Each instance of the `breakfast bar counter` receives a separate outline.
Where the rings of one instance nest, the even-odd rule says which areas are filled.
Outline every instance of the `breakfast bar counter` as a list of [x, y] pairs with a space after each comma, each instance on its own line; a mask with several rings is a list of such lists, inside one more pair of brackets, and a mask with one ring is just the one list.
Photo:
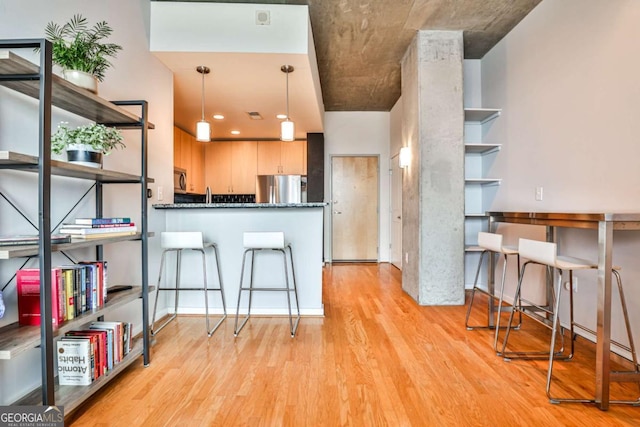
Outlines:
[[[323, 236], [323, 210], [327, 203], [312, 203], [189, 203], [163, 204], [152, 205], [156, 209], [166, 210], [166, 231], [202, 231], [205, 241], [216, 243], [220, 253], [220, 263], [228, 313], [235, 315], [243, 254], [243, 232], [283, 231], [287, 242], [291, 242], [301, 315], [324, 315], [322, 299]], [[281, 255], [266, 252], [257, 257], [255, 263], [255, 286], [273, 286], [282, 282], [284, 277]], [[253, 296], [252, 315], [288, 315], [286, 296], [280, 293], [262, 292]], [[183, 255], [182, 281], [184, 288], [203, 279], [198, 252], [186, 251]], [[191, 314], [204, 314], [202, 292], [181, 292], [179, 299], [178, 313]], [[222, 307], [218, 293], [211, 292], [210, 300], [215, 312], [221, 312]], [[207, 253], [209, 285], [212, 285], [215, 275], [211, 254]], [[167, 260], [165, 278], [175, 277], [175, 261]], [[240, 312], [246, 312], [247, 298], [244, 294]], [[174, 304], [169, 303], [170, 311]]]

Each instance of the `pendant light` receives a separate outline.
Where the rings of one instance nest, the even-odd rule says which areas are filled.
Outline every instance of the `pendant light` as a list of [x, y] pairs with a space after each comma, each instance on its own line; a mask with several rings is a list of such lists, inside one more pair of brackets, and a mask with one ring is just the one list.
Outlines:
[[281, 132], [280, 139], [283, 141], [295, 141], [295, 127], [294, 122], [291, 121], [289, 117], [289, 85], [288, 81], [289, 77], [289, 73], [294, 72], [294, 67], [290, 65], [283, 65], [280, 70], [286, 74], [286, 119], [281, 122]]
[[205, 120], [204, 111], [205, 100], [204, 83], [204, 75], [210, 73], [210, 69], [205, 66], [199, 66], [195, 69], [202, 75], [202, 92], [201, 97], [202, 113], [201, 120], [197, 122], [196, 129], [196, 140], [203, 142], [209, 142], [211, 139], [211, 130], [210, 123]]

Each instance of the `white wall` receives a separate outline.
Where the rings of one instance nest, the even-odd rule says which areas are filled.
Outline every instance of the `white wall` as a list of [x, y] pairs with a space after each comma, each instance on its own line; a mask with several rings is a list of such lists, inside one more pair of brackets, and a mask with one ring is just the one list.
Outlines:
[[[331, 155], [378, 155], [380, 171], [379, 196], [380, 207], [379, 220], [379, 261], [388, 263], [389, 257], [389, 170], [388, 172], [390, 141], [390, 114], [386, 112], [326, 112], [324, 133], [325, 139], [325, 201], [331, 201]], [[331, 260], [331, 206], [329, 205], [325, 211], [325, 260]]]
[[[172, 140], [173, 104], [172, 73], [149, 53], [148, 44], [149, 0], [111, 0], [107, 2], [90, 2], [78, 0], [26, 0], [20, 1], [0, 0], [0, 39], [44, 37], [44, 28], [49, 21], [64, 23], [75, 13], [82, 13], [92, 23], [104, 19], [115, 29], [110, 41], [119, 44], [124, 48], [112, 62], [114, 67], [108, 71], [104, 82], [99, 84], [99, 96], [109, 100], [147, 100], [149, 104], [149, 116], [156, 128], [149, 133], [149, 176], [155, 179], [153, 200], [149, 200], [149, 205], [154, 202], [157, 186], [164, 186], [166, 197], [171, 197], [173, 150]], [[0, 150], [13, 150], [30, 153], [37, 153], [37, 105], [34, 101], [0, 87]], [[0, 362], [0, 405], [10, 403], [40, 383], [39, 361], [39, 349], [35, 349], [14, 360]], [[105, 247], [105, 258], [110, 261], [110, 283], [129, 283], [140, 284], [140, 245], [137, 241]], [[4, 171], [0, 183], [0, 191], [7, 194], [29, 213], [31, 219], [37, 223], [37, 206], [33, 196], [37, 190], [35, 176]], [[132, 216], [136, 221], [139, 216], [139, 186], [119, 186], [105, 190], [105, 215]], [[52, 226], [75, 202], [74, 198], [91, 184], [83, 181], [57, 178], [53, 180], [52, 199]], [[105, 159], [105, 168], [138, 173], [140, 161], [139, 131], [124, 131], [127, 149], [112, 154]], [[0, 228], [3, 233], [34, 233], [32, 229], [3, 203], [0, 207]], [[7, 312], [0, 322], [0, 326], [17, 321], [15, 282], [11, 282], [5, 291]], [[150, 242], [149, 261], [149, 276], [152, 284], [157, 274], [159, 257], [158, 238], [151, 238]], [[0, 288], [8, 281], [23, 260], [9, 260], [0, 263]], [[140, 329], [140, 315], [139, 304], [132, 304], [113, 316], [135, 322]], [[149, 229], [158, 235], [164, 228], [164, 214], [149, 208]], [[51, 120], [54, 128], [62, 119], [76, 124], [84, 121], [55, 109]], [[93, 203], [90, 197], [72, 214], [72, 218], [82, 213], [91, 215]], [[95, 256], [91, 251], [73, 253], [79, 258]], [[34, 54], [29, 50], [20, 54], [33, 60]], [[51, 262], [69, 262], [56, 255]]]
[[[509, 34], [482, 59], [482, 106], [504, 109], [488, 135], [489, 142], [503, 143], [503, 148], [496, 158], [490, 175], [503, 178], [492, 208], [498, 210], [603, 211], [640, 211], [640, 144], [639, 95], [640, 57], [635, 53], [640, 35], [640, 2], [633, 0], [565, 0], [542, 2]], [[640, 288], [634, 285], [640, 280], [640, 266], [637, 261], [640, 250], [640, 232], [615, 232], [614, 264], [621, 266], [632, 323], [637, 341], [640, 337]], [[585, 272], [579, 275], [579, 291], [576, 297], [577, 321], [594, 327], [596, 307], [596, 272]], [[597, 240], [596, 231], [560, 230], [561, 252], [596, 260]], [[503, 227], [508, 243], [516, 243], [519, 236], [528, 236], [544, 239], [542, 227]], [[613, 304], [614, 338], [621, 339], [623, 328], [615, 290]], [[543, 201], [535, 201], [535, 186], [544, 187]], [[511, 282], [515, 282], [515, 271], [511, 271]]]

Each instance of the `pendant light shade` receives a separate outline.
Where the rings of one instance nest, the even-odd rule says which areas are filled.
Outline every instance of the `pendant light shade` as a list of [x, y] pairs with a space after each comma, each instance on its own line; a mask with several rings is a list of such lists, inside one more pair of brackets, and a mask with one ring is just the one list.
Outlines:
[[202, 75], [202, 83], [201, 106], [202, 106], [201, 111], [202, 113], [201, 120], [197, 122], [196, 127], [196, 140], [203, 142], [209, 142], [211, 139], [211, 128], [210, 123], [205, 120], [204, 115], [205, 94], [204, 87], [204, 76], [210, 72], [209, 68], [205, 66], [199, 66], [195, 69]]
[[281, 128], [280, 139], [283, 141], [295, 141], [295, 124], [290, 120], [289, 113], [289, 85], [288, 81], [289, 77], [289, 73], [291, 73], [294, 71], [294, 67], [290, 65], [283, 65], [280, 70], [286, 74], [286, 119], [281, 122]]

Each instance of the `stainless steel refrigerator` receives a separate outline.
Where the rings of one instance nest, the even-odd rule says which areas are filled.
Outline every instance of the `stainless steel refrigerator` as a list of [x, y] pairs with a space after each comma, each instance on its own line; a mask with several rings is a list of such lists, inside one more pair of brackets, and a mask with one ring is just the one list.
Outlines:
[[256, 203], [300, 203], [306, 201], [306, 176], [296, 175], [258, 175], [256, 185]]

